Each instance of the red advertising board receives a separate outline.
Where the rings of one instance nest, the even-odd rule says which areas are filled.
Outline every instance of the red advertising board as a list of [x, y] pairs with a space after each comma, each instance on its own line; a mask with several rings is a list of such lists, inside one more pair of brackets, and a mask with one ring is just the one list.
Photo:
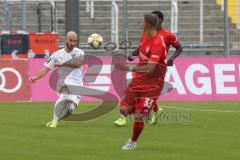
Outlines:
[[29, 36], [29, 41], [30, 49], [37, 55], [42, 55], [47, 53], [51, 54], [57, 50], [58, 50], [59, 36], [58, 34], [48, 33], [30, 33]]
[[30, 101], [31, 99], [30, 87], [29, 80], [28, 72], [29, 68], [29, 64], [27, 60], [16, 60], [0, 59], [0, 102], [7, 102], [26, 101]]

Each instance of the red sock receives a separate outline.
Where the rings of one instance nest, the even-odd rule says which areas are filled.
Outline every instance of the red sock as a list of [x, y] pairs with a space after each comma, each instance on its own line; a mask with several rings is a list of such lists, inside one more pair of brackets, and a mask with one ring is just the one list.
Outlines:
[[144, 122], [136, 122], [135, 120], [133, 128], [133, 134], [131, 140], [134, 142], [136, 142], [142, 131], [144, 127]]

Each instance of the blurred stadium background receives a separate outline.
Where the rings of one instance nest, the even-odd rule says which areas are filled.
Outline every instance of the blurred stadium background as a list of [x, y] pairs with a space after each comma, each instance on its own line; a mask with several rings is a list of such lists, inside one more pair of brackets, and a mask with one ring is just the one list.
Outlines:
[[[78, 2], [79, 8], [79, 17], [74, 17], [79, 26], [78, 28], [80, 37], [80, 46], [85, 49], [86, 48], [87, 38], [90, 34], [96, 32], [101, 34], [104, 38], [105, 43], [108, 42], [117, 41], [120, 43], [125, 40], [133, 42], [133, 48], [137, 46], [141, 35], [141, 18], [144, 13], [155, 10], [162, 10], [165, 16], [164, 26], [168, 28], [176, 34], [181, 41], [184, 47], [184, 55], [187, 56], [211, 55], [220, 56], [224, 55], [224, 39], [228, 39], [226, 43], [230, 43], [225, 47], [229, 47], [230, 55], [238, 55], [240, 48], [240, 31], [239, 0], [228, 0], [227, 9], [228, 9], [227, 18], [224, 17], [224, 1], [218, 0], [130, 0], [126, 1], [122, 0], [117, 0], [113, 1], [109, 0], [88, 0], [82, 0]], [[64, 0], [47, 1], [13, 0], [12, 1], [0, 0], [0, 6], [1, 10], [0, 17], [0, 31], [9, 30], [23, 30], [29, 32], [57, 32], [60, 36], [59, 46], [63, 45], [63, 38], [66, 32], [66, 10], [71, 8], [67, 8]], [[224, 37], [224, 29], [227, 29], [228, 37]], [[85, 52], [92, 54], [97, 53], [95, 52]], [[226, 21], [227, 25], [224, 24]]]
[[[240, 0], [47, 0], [36, 1], [30, 0], [0, 0], [0, 38], [1, 42], [0, 59], [0, 159], [6, 160], [49, 159], [91, 159], [102, 160], [113, 159], [120, 160], [135, 159], [139, 160], [148, 158], [155, 159], [174, 159], [195, 160], [210, 159], [214, 160], [239, 159], [239, 149], [240, 96], [239, 81], [240, 67], [239, 63], [240, 47]], [[175, 89], [168, 95], [162, 95], [164, 101], [159, 101], [159, 105], [166, 107], [162, 120], [157, 126], [146, 125], [146, 129], [138, 143], [139, 147], [134, 152], [123, 152], [119, 149], [131, 132], [131, 123], [125, 128], [115, 128], [112, 123], [118, 116], [118, 108], [104, 116], [87, 122], [67, 122], [63, 121], [59, 127], [55, 129], [46, 128], [45, 124], [52, 116], [52, 102], [56, 100], [56, 94], [48, 85], [50, 75], [30, 86], [28, 78], [39, 70], [46, 58], [57, 49], [64, 47], [64, 36], [67, 31], [74, 30], [79, 34], [79, 45], [87, 54], [99, 57], [106, 65], [110, 65], [111, 53], [104, 50], [110, 41], [120, 45], [114, 52], [120, 52], [137, 49], [142, 30], [141, 25], [141, 20], [144, 13], [160, 9], [165, 15], [164, 26], [176, 34], [184, 48], [181, 58], [177, 60], [168, 77], [173, 82]], [[89, 85], [91, 87], [98, 87], [108, 92], [113, 92], [109, 68], [105, 66], [99, 75], [104, 77]], [[104, 43], [100, 49], [91, 49], [87, 43], [88, 36], [96, 32], [103, 36]], [[83, 98], [84, 102], [80, 103], [77, 113], [87, 112], [99, 106], [99, 102]], [[131, 42], [131, 46], [124, 49], [124, 42]], [[169, 55], [173, 53], [174, 49], [171, 49]]]

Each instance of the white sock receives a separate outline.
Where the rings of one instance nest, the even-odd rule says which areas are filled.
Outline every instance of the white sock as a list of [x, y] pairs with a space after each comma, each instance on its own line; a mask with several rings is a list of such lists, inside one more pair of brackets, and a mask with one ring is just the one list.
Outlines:
[[72, 103], [68, 103], [67, 105], [68, 106], [64, 108], [59, 118], [60, 119], [58, 120], [63, 119], [69, 116], [70, 114], [71, 116], [71, 114], [76, 107], [76, 105]]
[[60, 95], [54, 106], [53, 120], [52, 121], [57, 123], [60, 119], [60, 116], [62, 112], [64, 109], [65, 104], [68, 98], [68, 95], [66, 94], [60, 94]]

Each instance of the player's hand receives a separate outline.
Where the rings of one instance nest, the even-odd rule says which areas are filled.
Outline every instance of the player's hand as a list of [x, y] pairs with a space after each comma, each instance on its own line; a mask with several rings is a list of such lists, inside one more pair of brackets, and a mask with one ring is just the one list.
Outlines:
[[129, 67], [127, 65], [119, 63], [117, 63], [116, 65], [115, 63], [115, 68], [119, 70], [128, 71], [129, 71]]
[[35, 77], [30, 77], [29, 80], [31, 83], [35, 83], [37, 79], [37, 77], [33, 76]]
[[58, 62], [54, 64], [54, 67], [62, 67], [64, 65], [62, 64], [64, 63]]
[[133, 61], [135, 59], [132, 54], [132, 52], [130, 52], [127, 56], [127, 57], [129, 61]]
[[173, 66], [173, 59], [169, 58], [171, 59], [168, 59], [167, 64], [167, 66]]

